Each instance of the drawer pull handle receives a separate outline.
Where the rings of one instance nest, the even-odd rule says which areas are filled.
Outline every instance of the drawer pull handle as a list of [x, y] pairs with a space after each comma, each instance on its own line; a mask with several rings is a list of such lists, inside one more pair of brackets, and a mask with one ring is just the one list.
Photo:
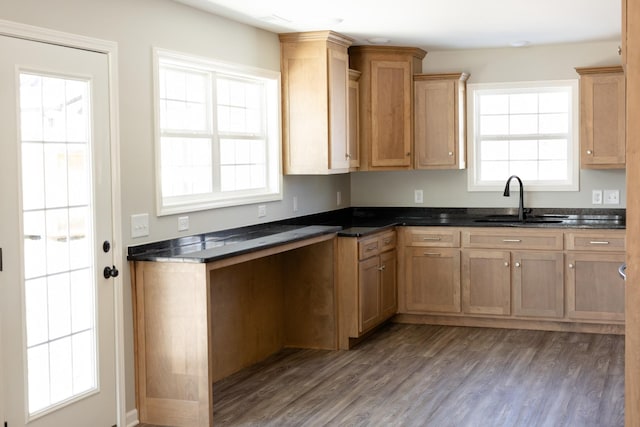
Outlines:
[[589, 243], [593, 245], [607, 245], [610, 243], [607, 241], [590, 241]]
[[441, 253], [431, 252], [424, 252], [423, 255], [426, 256], [441, 256]]
[[423, 241], [439, 241], [442, 239], [439, 237], [425, 237], [424, 236]]
[[383, 242], [385, 245], [390, 243], [391, 241], [392, 240], [388, 238], [383, 241]]
[[372, 247], [367, 247], [366, 250], [367, 252], [372, 251], [377, 249], [377, 247], [375, 246], [370, 246]]
[[521, 239], [503, 239], [503, 242], [508, 243], [520, 243], [521, 241]]

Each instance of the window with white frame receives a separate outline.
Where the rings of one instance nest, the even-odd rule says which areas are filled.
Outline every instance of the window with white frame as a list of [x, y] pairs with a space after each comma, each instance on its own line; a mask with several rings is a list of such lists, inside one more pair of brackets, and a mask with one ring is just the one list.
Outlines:
[[525, 182], [527, 190], [550, 191], [578, 191], [578, 169], [577, 153], [578, 135], [578, 91], [577, 80], [564, 81], [522, 82], [514, 83], [469, 85], [472, 124], [470, 134], [468, 187], [470, 191], [492, 191], [502, 189], [508, 177], [515, 174]]
[[282, 181], [280, 155], [279, 95], [280, 76], [277, 72], [218, 62], [155, 49], [156, 113], [156, 160], [159, 215], [169, 214], [282, 199]]

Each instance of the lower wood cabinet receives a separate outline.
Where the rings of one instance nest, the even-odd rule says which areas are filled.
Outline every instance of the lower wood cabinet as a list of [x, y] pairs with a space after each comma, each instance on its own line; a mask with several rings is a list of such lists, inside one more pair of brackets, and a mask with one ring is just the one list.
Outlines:
[[459, 313], [461, 309], [460, 296], [460, 250], [456, 248], [430, 248], [410, 247], [405, 252], [406, 288], [405, 292], [406, 310], [410, 312], [428, 312]]
[[466, 325], [516, 327], [543, 329], [615, 332], [621, 333], [624, 320], [624, 283], [617, 273], [618, 266], [625, 261], [625, 230], [569, 229], [495, 228], [403, 227], [401, 243], [402, 270], [398, 279], [400, 321]]
[[511, 311], [510, 272], [510, 253], [506, 251], [474, 250], [462, 250], [462, 285], [463, 293], [462, 304], [464, 313], [474, 314], [510, 315]]
[[397, 266], [396, 235], [395, 231], [388, 231], [361, 238], [345, 237], [338, 237], [337, 278], [339, 321], [338, 333], [339, 337], [339, 348], [348, 350], [350, 339], [358, 338], [394, 315], [397, 310]]
[[511, 252], [512, 266], [512, 290], [513, 312], [515, 316], [557, 318], [562, 318], [564, 314], [564, 256], [562, 252], [527, 252]]
[[625, 296], [624, 281], [618, 274], [618, 267], [626, 260], [623, 254], [583, 253], [567, 254], [567, 287], [568, 317], [573, 319], [594, 320], [624, 321]]

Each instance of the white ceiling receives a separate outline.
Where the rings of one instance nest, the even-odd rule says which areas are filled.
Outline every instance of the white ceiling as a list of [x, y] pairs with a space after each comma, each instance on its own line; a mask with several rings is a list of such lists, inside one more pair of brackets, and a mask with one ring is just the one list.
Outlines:
[[533, 45], [595, 41], [615, 41], [620, 39], [621, 17], [621, 0], [369, 0], [175, 0], [195, 7], [277, 33], [283, 32], [321, 30], [333, 30], [356, 39], [356, 44], [374, 44], [367, 40], [375, 38], [389, 38], [388, 45], [421, 47], [427, 51], [472, 48], [507, 47], [514, 43], [523, 41]]

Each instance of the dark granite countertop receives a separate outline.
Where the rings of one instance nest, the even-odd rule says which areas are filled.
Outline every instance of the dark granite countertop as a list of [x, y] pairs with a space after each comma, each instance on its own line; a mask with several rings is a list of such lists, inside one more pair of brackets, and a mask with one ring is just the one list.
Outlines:
[[271, 247], [332, 233], [345, 237], [361, 237], [396, 226], [504, 227], [549, 228], [625, 229], [625, 209], [532, 209], [524, 223], [517, 221], [517, 209], [493, 208], [365, 208], [355, 207], [288, 219], [269, 223], [231, 229], [128, 247], [128, 260], [133, 261], [209, 262]]

